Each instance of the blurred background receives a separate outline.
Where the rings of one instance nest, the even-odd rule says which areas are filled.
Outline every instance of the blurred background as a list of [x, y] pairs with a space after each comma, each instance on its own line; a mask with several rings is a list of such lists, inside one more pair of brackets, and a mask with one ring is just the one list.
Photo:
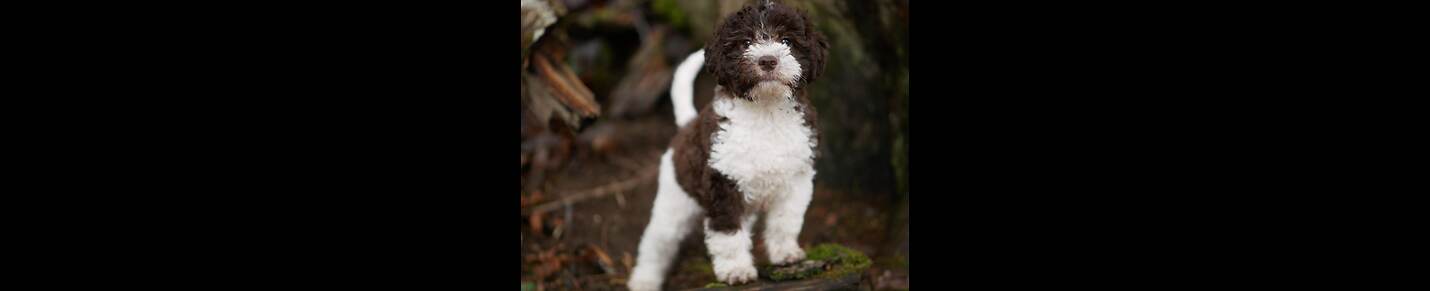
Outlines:
[[[724, 0], [521, 0], [521, 188], [522, 290], [624, 290], [625, 279], [633, 265], [639, 239], [649, 215], [655, 192], [658, 160], [676, 131], [668, 94], [674, 66], [705, 43], [722, 17], [754, 1]], [[804, 10], [831, 42], [830, 55], [825, 74], [808, 88], [819, 117], [821, 158], [817, 162], [816, 189], [799, 242], [806, 247], [822, 243], [837, 243], [866, 253], [875, 263], [864, 275], [863, 289], [908, 290], [908, 5], [906, 0], [786, 0], [777, 2]], [[715, 281], [698, 231], [685, 242], [666, 287], [672, 290], [698, 288]], [[702, 108], [711, 98], [715, 80], [702, 73], [696, 82], [696, 106]], [[756, 238], [757, 265], [763, 263], [763, 247]]]

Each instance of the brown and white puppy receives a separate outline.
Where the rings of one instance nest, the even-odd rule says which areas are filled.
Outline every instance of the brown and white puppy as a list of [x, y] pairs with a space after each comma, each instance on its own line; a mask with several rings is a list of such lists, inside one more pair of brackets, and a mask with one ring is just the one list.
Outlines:
[[[732, 285], [756, 280], [752, 250], [751, 228], [758, 213], [765, 212], [765, 227], [763, 235], [770, 262], [783, 265], [803, 260], [804, 254], [797, 241], [805, 211], [811, 200], [818, 138], [814, 111], [805, 89], [823, 70], [828, 44], [807, 16], [789, 7], [767, 2], [746, 7], [725, 19], [717, 28], [714, 39], [678, 66], [671, 94], [675, 105], [676, 123], [681, 127], [661, 161], [658, 191], [650, 221], [640, 241], [637, 263], [627, 285], [633, 290], [659, 290], [682, 239], [697, 226], [703, 227], [714, 271], [719, 280]], [[714, 100], [697, 114], [692, 104], [691, 83], [703, 62], [709, 60], [705, 70], [717, 78]]]

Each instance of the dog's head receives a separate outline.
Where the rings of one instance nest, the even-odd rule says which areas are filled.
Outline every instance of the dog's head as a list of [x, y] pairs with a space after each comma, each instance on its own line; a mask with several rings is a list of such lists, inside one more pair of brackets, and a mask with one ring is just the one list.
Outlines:
[[744, 8], [728, 17], [717, 26], [715, 36], [706, 46], [707, 70], [716, 76], [717, 83], [733, 94], [752, 101], [758, 98], [780, 96], [801, 89], [820, 75], [824, 68], [828, 45], [823, 35], [816, 30], [808, 16], [787, 6], [766, 1]]

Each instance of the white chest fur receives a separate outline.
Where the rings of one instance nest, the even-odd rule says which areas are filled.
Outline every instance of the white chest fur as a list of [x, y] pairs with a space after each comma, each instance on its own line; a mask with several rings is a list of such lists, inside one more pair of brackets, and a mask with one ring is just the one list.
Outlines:
[[745, 196], [746, 202], [760, 208], [770, 199], [775, 198], [787, 192], [792, 183], [801, 179], [811, 179], [813, 174], [813, 141], [809, 127], [805, 127], [803, 116], [796, 108], [798, 104], [786, 98], [764, 98], [760, 101], [748, 101], [736, 98], [719, 98], [711, 104], [718, 115], [728, 120], [721, 122], [711, 145], [710, 166], [735, 181]]

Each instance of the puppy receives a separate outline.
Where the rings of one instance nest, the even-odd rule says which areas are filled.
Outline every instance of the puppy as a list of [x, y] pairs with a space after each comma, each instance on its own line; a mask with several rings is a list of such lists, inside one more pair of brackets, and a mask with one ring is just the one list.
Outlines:
[[[717, 28], [713, 40], [677, 67], [671, 92], [679, 131], [660, 160], [659, 187], [650, 219], [639, 244], [637, 263], [627, 285], [633, 290], [659, 290], [683, 238], [696, 227], [702, 227], [716, 278], [731, 285], [755, 281], [757, 275], [753, 259], [751, 229], [758, 213], [765, 212], [764, 241], [772, 264], [789, 264], [805, 259], [797, 240], [812, 193], [818, 142], [816, 116], [805, 89], [823, 71], [828, 44], [807, 16], [787, 6], [768, 2], [746, 7], [725, 19]], [[696, 73], [708, 58], [706, 70], [717, 78], [714, 100], [697, 113], [692, 103], [691, 86]]]

